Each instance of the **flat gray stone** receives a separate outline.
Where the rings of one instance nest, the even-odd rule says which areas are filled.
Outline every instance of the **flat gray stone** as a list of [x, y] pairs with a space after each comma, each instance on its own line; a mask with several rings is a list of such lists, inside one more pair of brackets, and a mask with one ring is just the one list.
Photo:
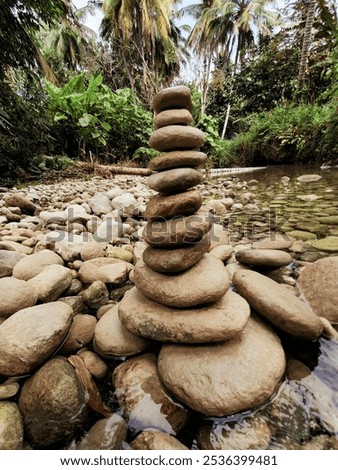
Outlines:
[[241, 332], [247, 324], [250, 314], [250, 308], [246, 300], [230, 290], [219, 300], [214, 303], [190, 308], [182, 308], [178, 309], [162, 305], [149, 299], [141, 294], [137, 289], [133, 288], [127, 292], [119, 305], [119, 316], [123, 325], [132, 333], [158, 341], [184, 343], [201, 343], [223, 341], [233, 337]]
[[167, 344], [161, 348], [158, 360], [158, 369], [160, 377], [165, 387], [172, 395], [197, 412], [210, 416], [226, 416], [255, 408], [267, 402], [274, 393], [284, 374], [285, 368], [285, 355], [279, 338], [271, 328], [258, 319], [251, 318], [242, 332], [228, 341], [203, 345], [189, 345]]
[[267, 319], [278, 328], [293, 336], [308, 340], [314, 340], [320, 336], [323, 328], [319, 319], [305, 303], [293, 294], [285, 287], [281, 285], [269, 278], [251, 270], [240, 270], [233, 275], [233, 284], [238, 293], [244, 297], [256, 312]]
[[209, 249], [211, 243], [209, 235], [205, 235], [202, 240], [189, 245], [187, 244], [182, 247], [173, 249], [157, 248], [148, 246], [143, 253], [143, 261], [151, 270], [163, 273], [175, 273], [183, 271], [191, 267], [199, 261]]
[[159, 192], [166, 193], [177, 193], [182, 192], [197, 185], [201, 183], [203, 179], [203, 174], [199, 171], [195, 169], [191, 168], [179, 168], [177, 169], [173, 169], [153, 174], [148, 178], [148, 186], [152, 189]]
[[136, 265], [134, 271], [134, 282], [137, 288], [147, 297], [155, 301], [164, 305], [178, 307], [191, 307], [217, 301], [226, 293], [230, 286], [230, 278], [222, 262], [218, 260], [210, 255], [206, 254], [197, 264], [182, 273], [174, 274], [163, 274], [151, 270], [140, 260]]
[[193, 214], [199, 210], [202, 205], [202, 197], [199, 191], [195, 190], [190, 190], [185, 192], [169, 195], [159, 194], [151, 197], [148, 202], [145, 213], [145, 217], [148, 219], [169, 218], [180, 216], [188, 216]]
[[207, 155], [203, 153], [198, 151], [190, 150], [181, 151], [177, 151], [167, 152], [156, 157], [151, 160], [148, 165], [149, 169], [156, 171], [160, 171], [167, 170], [175, 168], [188, 167], [192, 167], [194, 168], [203, 166], [207, 161]]
[[170, 125], [154, 131], [150, 136], [149, 145], [156, 150], [163, 152], [163, 151], [182, 150], [186, 149], [189, 150], [197, 149], [203, 146], [205, 142], [205, 134], [200, 130], [191, 126]]

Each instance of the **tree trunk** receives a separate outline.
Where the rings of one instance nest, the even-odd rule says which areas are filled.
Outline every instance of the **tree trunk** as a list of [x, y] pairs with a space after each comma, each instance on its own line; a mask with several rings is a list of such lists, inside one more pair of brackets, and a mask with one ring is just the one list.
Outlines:
[[201, 114], [205, 114], [205, 112], [207, 104], [207, 94], [209, 86], [209, 81], [210, 75], [212, 58], [210, 50], [207, 56], [205, 56], [204, 67], [204, 68], [202, 80], [201, 107]]
[[305, 78], [306, 71], [308, 59], [309, 50], [311, 41], [311, 37], [312, 29], [314, 21], [314, 15], [316, 3], [316, 0], [311, 0], [308, 7], [306, 21], [302, 46], [301, 56], [299, 68], [298, 79], [298, 89], [301, 89]]
[[222, 132], [221, 137], [221, 139], [224, 139], [228, 124], [230, 115], [231, 105], [231, 99], [234, 87], [234, 82], [239, 60], [239, 54], [240, 46], [238, 42], [236, 53], [234, 67], [232, 75], [231, 87], [229, 91], [228, 101], [226, 114]]

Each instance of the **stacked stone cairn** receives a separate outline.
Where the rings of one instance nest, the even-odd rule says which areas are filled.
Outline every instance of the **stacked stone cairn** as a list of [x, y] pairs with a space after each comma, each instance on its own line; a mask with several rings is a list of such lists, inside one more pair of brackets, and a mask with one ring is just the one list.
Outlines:
[[181, 403], [200, 413], [211, 416], [225, 416], [260, 406], [273, 395], [285, 371], [285, 355], [279, 339], [275, 332], [261, 320], [250, 315], [250, 307], [246, 300], [231, 289], [231, 279], [222, 261], [209, 253], [211, 243], [216, 241], [210, 214], [202, 210], [202, 198], [200, 192], [193, 188], [203, 180], [203, 174], [197, 169], [206, 162], [207, 156], [197, 150], [204, 144], [204, 133], [192, 126], [192, 103], [189, 89], [183, 85], [162, 90], [154, 97], [155, 129], [150, 139], [150, 146], [162, 153], [150, 162], [150, 168], [155, 171], [148, 179], [149, 187], [159, 193], [150, 198], [146, 210], [147, 223], [144, 230], [144, 239], [148, 245], [134, 269], [134, 288], [127, 292], [119, 305], [119, 316], [122, 323], [131, 333], [160, 342], [160, 352], [156, 360], [159, 377], [166, 390]]

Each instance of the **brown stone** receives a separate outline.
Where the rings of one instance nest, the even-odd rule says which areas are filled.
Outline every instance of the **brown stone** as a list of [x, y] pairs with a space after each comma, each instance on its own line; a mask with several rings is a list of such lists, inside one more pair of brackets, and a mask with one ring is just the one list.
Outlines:
[[83, 314], [79, 314], [74, 316], [73, 322], [70, 329], [66, 340], [62, 346], [60, 350], [60, 355], [66, 355], [70, 353], [74, 352], [87, 345], [92, 341], [94, 334], [95, 327], [97, 323], [97, 319], [93, 315]]
[[113, 383], [117, 400], [123, 411], [123, 416], [127, 420], [129, 428], [135, 431], [141, 431], [147, 428], [155, 428], [171, 434], [178, 432], [186, 425], [189, 417], [187, 410], [180, 404], [175, 402], [166, 390], [160, 380], [157, 369], [157, 362], [156, 357], [152, 354], [148, 353], [127, 360], [115, 368], [113, 375]]
[[114, 414], [108, 418], [100, 419], [93, 425], [76, 446], [76, 450], [123, 450], [123, 444], [127, 439], [127, 425], [123, 418], [117, 414]]
[[271, 439], [271, 431], [267, 422], [259, 415], [255, 415], [236, 421], [228, 421], [228, 417], [224, 423], [218, 420], [214, 422], [210, 421], [203, 424], [198, 430], [196, 438], [199, 449], [206, 450], [251, 450], [266, 449]]
[[29, 199], [23, 195], [19, 193], [13, 193], [8, 195], [4, 198], [5, 204], [8, 207], [18, 207], [20, 208], [22, 212], [33, 215], [34, 213], [37, 208], [37, 206]]
[[37, 290], [32, 288], [26, 281], [20, 280], [13, 277], [0, 278], [0, 317], [8, 317], [20, 310], [35, 305], [38, 299], [38, 294]]
[[240, 270], [233, 275], [233, 284], [239, 294], [243, 296], [255, 310], [259, 314], [266, 318], [277, 327], [291, 335], [304, 339], [311, 340], [318, 338], [322, 332], [323, 328], [319, 319], [307, 305], [283, 286], [265, 276], [250, 270]]
[[181, 151], [177, 150], [179, 151], [174, 151], [165, 153], [158, 156], [151, 160], [148, 165], [149, 169], [156, 171], [160, 171], [167, 170], [175, 168], [188, 167], [200, 167], [206, 164], [207, 159], [207, 155], [201, 152], [192, 150]]
[[169, 87], [162, 90], [154, 97], [153, 104], [154, 110], [156, 114], [168, 109], [178, 109], [183, 108], [188, 109], [191, 113], [192, 109], [192, 105], [190, 89], [185, 86], [177, 86], [173, 87]]
[[237, 294], [229, 290], [221, 299], [214, 303], [190, 308], [176, 308], [164, 306], [145, 297], [134, 287], [124, 297], [119, 306], [119, 314], [121, 321], [126, 328], [133, 333], [159, 341], [166, 342], [191, 343], [199, 343], [223, 341], [233, 337], [242, 331], [246, 325], [250, 315], [250, 308], [247, 302]]
[[70, 328], [73, 317], [73, 311], [71, 307], [63, 302], [50, 302], [50, 303], [38, 305], [20, 310], [7, 319], [0, 327], [0, 374], [7, 376], [16, 376], [26, 374], [31, 372], [59, 348], [66, 336]]
[[197, 149], [203, 145], [205, 141], [205, 134], [200, 130], [191, 126], [185, 126], [173, 125], [164, 127], [153, 132], [150, 137], [149, 144], [153, 149], [163, 152], [164, 151], [181, 150], [185, 149], [190, 150]]
[[163, 346], [159, 354], [158, 363], [158, 372], [165, 387], [172, 395], [191, 408], [200, 413], [210, 416], [227, 416], [257, 407], [268, 401], [275, 391], [284, 374], [285, 368], [285, 355], [279, 338], [271, 328], [258, 319], [251, 317], [242, 333], [227, 341], [217, 343], [201, 345], [189, 345], [167, 344]]
[[190, 307], [217, 301], [226, 293], [230, 285], [230, 278], [222, 262], [207, 254], [196, 264], [182, 273], [176, 274], [164, 274], [153, 271], [146, 266], [142, 261], [138, 262], [134, 270], [134, 282], [137, 288], [147, 297], [164, 305], [178, 307]]
[[338, 323], [338, 256], [331, 256], [319, 260], [305, 267], [298, 279], [298, 287], [313, 310], [318, 316], [323, 317], [330, 321], [332, 323]]
[[190, 450], [174, 437], [168, 434], [155, 429], [153, 430], [149, 429], [142, 432], [131, 442], [130, 447], [134, 450]]
[[192, 124], [193, 118], [190, 112], [186, 109], [170, 109], [163, 111], [156, 115], [154, 119], [154, 128], [157, 129], [170, 125], [187, 125]]
[[166, 193], [177, 193], [182, 192], [197, 185], [201, 183], [203, 179], [203, 174], [199, 171], [195, 169], [189, 168], [181, 168], [177, 169], [173, 169], [157, 173], [152, 174], [148, 179], [148, 186], [152, 189], [159, 192]]
[[209, 235], [205, 235], [202, 240], [195, 243], [174, 249], [157, 248], [149, 246], [143, 253], [143, 261], [148, 267], [154, 271], [165, 273], [174, 273], [183, 271], [191, 267], [195, 264], [207, 253], [210, 246], [210, 239]]
[[198, 212], [188, 217], [177, 217], [167, 220], [150, 220], [146, 225], [143, 232], [144, 241], [151, 246], [158, 247], [168, 248], [196, 242], [209, 232], [212, 226], [212, 217], [207, 213]]
[[260, 267], [267, 267], [271, 268], [284, 266], [290, 264], [293, 260], [292, 256], [288, 253], [281, 250], [267, 249], [245, 249], [237, 252], [235, 256], [237, 261], [242, 264]]
[[67, 360], [61, 357], [56, 357], [47, 362], [31, 377], [24, 383], [19, 400], [19, 406], [24, 418], [26, 432], [31, 444], [39, 448], [46, 448], [57, 443], [63, 442], [67, 439], [72, 439], [85, 423], [87, 418], [86, 393], [77, 376], [74, 368]]
[[118, 304], [116, 304], [100, 318], [95, 328], [93, 345], [96, 353], [105, 358], [110, 358], [134, 355], [142, 351], [148, 347], [149, 343], [147, 339], [132, 333], [126, 329], [119, 319], [118, 310]]
[[202, 197], [199, 191], [195, 190], [186, 191], [186, 192], [169, 195], [159, 194], [151, 197], [148, 202], [145, 213], [145, 217], [148, 219], [165, 218], [172, 218], [178, 216], [186, 216], [191, 215], [198, 211], [202, 205]]

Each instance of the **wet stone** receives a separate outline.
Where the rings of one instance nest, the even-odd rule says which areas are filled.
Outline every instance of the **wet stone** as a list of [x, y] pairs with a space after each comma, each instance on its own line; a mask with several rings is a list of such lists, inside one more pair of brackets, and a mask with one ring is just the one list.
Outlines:
[[76, 445], [76, 450], [123, 450], [123, 444], [127, 438], [127, 425], [123, 418], [117, 414], [113, 414], [111, 417], [98, 420], [85, 435]]
[[155, 428], [167, 433], [174, 435], [182, 429], [183, 429], [187, 422], [189, 417], [187, 410], [180, 404], [175, 402], [163, 386], [158, 375], [156, 357], [152, 354], [145, 354], [128, 360], [116, 367], [113, 374], [113, 383], [117, 400], [120, 406], [123, 410], [124, 417], [128, 423], [129, 428], [135, 432], [142, 431], [148, 428]]
[[134, 450], [189, 450], [186, 446], [182, 444], [179, 440], [172, 436], [168, 434], [158, 430], [154, 429], [150, 429], [142, 432], [131, 442], [130, 447]]

